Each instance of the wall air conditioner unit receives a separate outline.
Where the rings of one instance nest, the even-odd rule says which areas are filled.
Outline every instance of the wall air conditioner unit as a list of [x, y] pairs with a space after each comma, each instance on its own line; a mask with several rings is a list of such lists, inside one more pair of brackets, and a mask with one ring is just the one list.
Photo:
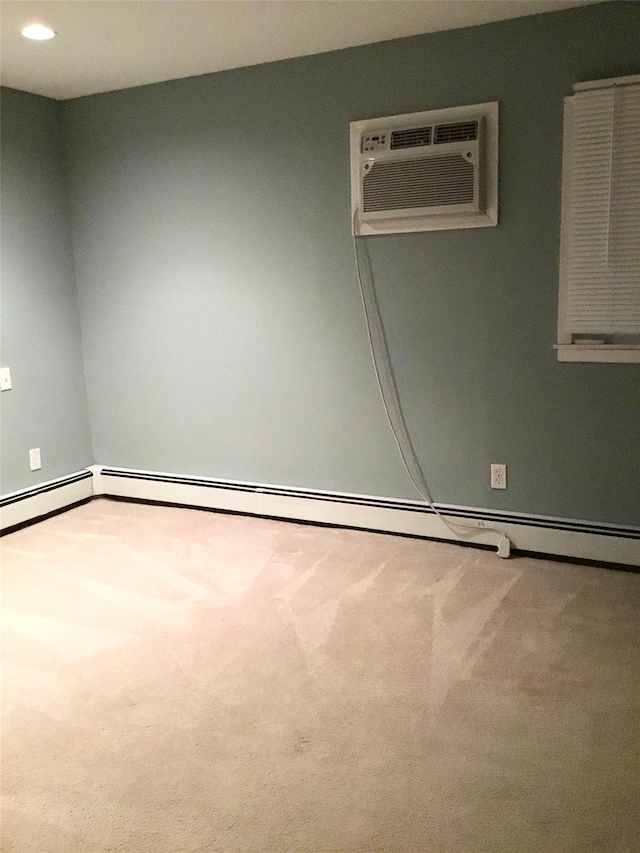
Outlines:
[[498, 102], [481, 104], [360, 121], [351, 123], [351, 158], [352, 220], [355, 235], [392, 233], [493, 226], [498, 223]]

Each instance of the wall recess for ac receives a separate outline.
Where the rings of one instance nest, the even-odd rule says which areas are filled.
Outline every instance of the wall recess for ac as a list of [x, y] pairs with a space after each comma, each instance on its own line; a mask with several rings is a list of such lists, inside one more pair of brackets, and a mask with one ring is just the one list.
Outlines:
[[369, 235], [496, 226], [498, 222], [498, 101], [353, 122], [350, 126], [352, 221], [355, 235]]

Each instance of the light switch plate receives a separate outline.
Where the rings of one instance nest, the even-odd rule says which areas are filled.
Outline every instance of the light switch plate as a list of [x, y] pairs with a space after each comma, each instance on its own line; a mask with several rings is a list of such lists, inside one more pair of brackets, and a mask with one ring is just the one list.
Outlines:
[[0, 391], [10, 390], [12, 386], [10, 371], [9, 367], [0, 368]]
[[41, 469], [41, 459], [40, 448], [35, 448], [30, 450], [29, 451], [30, 468], [32, 472], [33, 471]]

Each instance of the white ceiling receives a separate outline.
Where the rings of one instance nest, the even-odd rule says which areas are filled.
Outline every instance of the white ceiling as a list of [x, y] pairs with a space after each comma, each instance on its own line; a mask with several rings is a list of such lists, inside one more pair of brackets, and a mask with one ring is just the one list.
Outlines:
[[[0, 4], [2, 85], [58, 99], [63, 99], [288, 58], [423, 33], [474, 25], [574, 6], [596, 0], [380, 0], [163, 0], [3, 0]], [[20, 35], [21, 28], [30, 23], [43, 23], [59, 34], [49, 42], [31, 42]]]

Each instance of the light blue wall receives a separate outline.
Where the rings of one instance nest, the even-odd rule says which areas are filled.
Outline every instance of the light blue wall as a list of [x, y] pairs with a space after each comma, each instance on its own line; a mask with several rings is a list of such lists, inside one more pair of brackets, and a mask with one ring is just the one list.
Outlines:
[[[2, 439], [0, 491], [6, 493], [77, 471], [92, 462], [92, 457], [70, 237], [68, 205], [63, 169], [62, 105], [56, 101], [3, 88], [2, 93], [2, 170], [1, 239], [2, 365], [11, 368], [13, 389], [0, 394]], [[29, 471], [29, 448], [41, 448], [42, 470]]]
[[[386, 43], [80, 99], [66, 103], [75, 257], [79, 285], [95, 457], [102, 464], [391, 496], [415, 496], [401, 469], [380, 405], [367, 350], [350, 238], [348, 133], [351, 120], [493, 100], [500, 101], [500, 224], [498, 228], [370, 238], [370, 250], [401, 392], [415, 444], [437, 501], [623, 523], [639, 524], [640, 373], [634, 365], [558, 364], [552, 346], [555, 340], [563, 99], [576, 81], [640, 72], [640, 3], [617, 2]], [[503, 493], [489, 490], [489, 462], [509, 464], [509, 489]]]

